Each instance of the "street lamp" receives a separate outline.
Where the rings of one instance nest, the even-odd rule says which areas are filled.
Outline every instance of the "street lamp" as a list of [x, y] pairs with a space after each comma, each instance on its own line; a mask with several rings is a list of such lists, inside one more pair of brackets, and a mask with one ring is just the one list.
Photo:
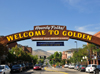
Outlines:
[[76, 50], [77, 48], [77, 41], [75, 41], [76, 45]]
[[[15, 57], [15, 61], [17, 57], [16, 58], [15, 52], [15, 50], [13, 53]], [[16, 61], [15, 62], [16, 64]]]
[[86, 60], [86, 66], [87, 64], [87, 56], [83, 56], [83, 58], [82, 56], [83, 60]]
[[15, 56], [15, 51], [13, 53]]

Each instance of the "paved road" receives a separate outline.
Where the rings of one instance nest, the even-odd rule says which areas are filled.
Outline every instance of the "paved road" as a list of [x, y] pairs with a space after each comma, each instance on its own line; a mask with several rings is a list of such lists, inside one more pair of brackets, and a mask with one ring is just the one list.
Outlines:
[[49, 65], [49, 60], [46, 59], [44, 62], [44, 67], [46, 65], [46, 61], [48, 63], [48, 67], [41, 68], [43, 69], [41, 70], [36, 70], [30, 69], [26, 71], [24, 71], [20, 73], [11, 73], [14, 74], [94, 74], [92, 73], [80, 72], [76, 70], [72, 69], [64, 68], [52, 68], [50, 64]]
[[51, 71], [47, 71], [43, 69], [41, 70], [35, 70], [31, 69], [29, 70], [18, 73], [19, 72], [13, 73], [10, 74], [62, 74], [64, 73], [60, 73]]
[[64, 68], [55, 68], [47, 67], [49, 68], [44, 68], [41, 70], [36, 70], [30, 69], [26, 71], [24, 71], [20, 73], [11, 73], [14, 74], [94, 74], [92, 73], [80, 72], [76, 70], [72, 69]]
[[65, 74], [94, 74], [92, 73], [87, 73], [83, 71], [84, 72], [81, 72], [77, 70], [65, 68], [49, 68], [49, 67], [45, 69], [48, 71], [52, 71], [59, 72]]

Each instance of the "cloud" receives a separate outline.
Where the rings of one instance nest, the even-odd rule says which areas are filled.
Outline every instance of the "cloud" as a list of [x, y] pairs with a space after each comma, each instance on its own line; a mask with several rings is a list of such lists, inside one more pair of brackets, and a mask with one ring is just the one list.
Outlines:
[[75, 9], [81, 12], [88, 12], [89, 13], [98, 11], [99, 13], [100, 9], [99, 11], [100, 5], [100, 0], [62, 0], [66, 7], [67, 6], [69, 8]]
[[93, 35], [97, 32], [89, 31], [84, 33], [90, 34]]
[[82, 0], [65, 0], [65, 2], [67, 2], [71, 5], [73, 5], [78, 3]]
[[[54, 52], [56, 52], [56, 50], [50, 50], [46, 52], [48, 52], [54, 54]], [[57, 51], [57, 52], [61, 52], [62, 51]]]
[[[94, 26], [96, 25], [92, 24], [89, 24], [89, 25], [78, 27], [79, 26], [75, 26], [76, 31], [84, 32], [85, 33], [93, 35], [97, 32], [94, 30], [93, 32]], [[89, 31], [90, 30], [91, 30], [93, 31]]]

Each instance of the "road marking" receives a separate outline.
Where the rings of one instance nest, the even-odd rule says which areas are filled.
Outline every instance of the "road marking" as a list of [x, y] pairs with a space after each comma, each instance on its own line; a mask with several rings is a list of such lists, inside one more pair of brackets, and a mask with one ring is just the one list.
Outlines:
[[68, 74], [68, 73], [60, 71], [52, 70], [50, 70], [45, 67], [44, 69], [48, 71], [52, 71], [61, 73]]

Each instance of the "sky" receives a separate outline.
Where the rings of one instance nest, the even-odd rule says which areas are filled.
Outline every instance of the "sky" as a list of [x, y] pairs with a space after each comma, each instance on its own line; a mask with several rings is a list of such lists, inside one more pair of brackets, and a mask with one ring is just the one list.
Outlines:
[[[98, 32], [100, 31], [100, 0], [0, 0], [0, 35], [6, 36], [7, 35], [13, 34], [19, 32], [31, 30], [33, 30], [33, 27], [37, 25], [62, 25], [66, 26], [68, 30], [78, 31], [80, 32], [87, 33], [93, 35]], [[76, 48], [76, 44], [75, 41], [77, 41], [77, 47], [80, 48], [85, 44], [87, 44], [87, 43], [82, 41], [73, 39], [69, 39], [68, 41], [64, 41], [64, 46], [36, 46], [37, 41], [31, 41], [31, 39], [26, 40], [18, 41], [17, 43], [22, 45], [32, 47], [33, 50], [40, 49], [53, 53], [53, 52], [58, 51], [60, 52], [65, 51], [72, 48]]]

